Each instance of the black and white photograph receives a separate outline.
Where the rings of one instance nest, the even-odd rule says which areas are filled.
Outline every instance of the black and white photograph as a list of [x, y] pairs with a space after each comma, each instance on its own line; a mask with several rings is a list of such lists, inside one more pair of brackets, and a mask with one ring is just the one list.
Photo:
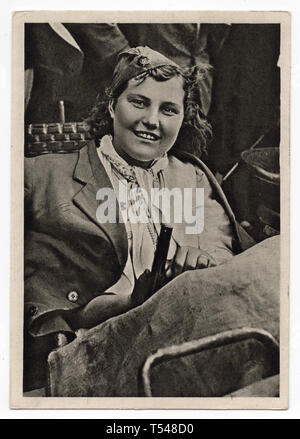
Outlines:
[[11, 387], [13, 405], [20, 408], [245, 408], [288, 408], [288, 350], [289, 154], [289, 93], [290, 17], [288, 12], [115, 12], [15, 12], [13, 32], [13, 107], [16, 115], [13, 119], [15, 170], [18, 209], [11, 294], [19, 312], [14, 312], [12, 331], [14, 336]]

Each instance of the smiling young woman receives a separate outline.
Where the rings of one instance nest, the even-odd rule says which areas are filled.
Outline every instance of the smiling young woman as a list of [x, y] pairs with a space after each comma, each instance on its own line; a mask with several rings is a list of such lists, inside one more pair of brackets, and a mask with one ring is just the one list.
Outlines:
[[182, 124], [184, 116], [184, 100], [183, 79], [180, 77], [174, 77], [164, 82], [159, 82], [149, 76], [141, 83], [136, 83], [136, 81], [130, 80], [127, 87], [116, 101], [111, 100], [109, 108], [111, 117], [113, 121], [113, 143], [118, 153], [122, 156], [122, 152], [137, 160], [144, 162], [150, 162], [162, 156], [169, 151], [175, 142]]
[[[139, 205], [148, 220], [144, 222], [130, 222], [118, 195], [121, 186], [137, 193], [141, 189], [149, 195], [153, 189], [181, 190], [202, 188], [204, 192], [204, 227], [200, 234], [185, 234], [187, 219], [183, 218], [182, 223], [174, 224], [165, 269], [165, 283], [187, 270], [202, 269], [221, 264], [232, 258], [233, 254], [251, 246], [253, 242], [237, 224], [225, 196], [213, 175], [199, 159], [177, 151], [194, 151], [199, 156], [206, 148], [206, 141], [210, 134], [210, 128], [203, 116], [193, 91], [205, 73], [205, 69], [194, 68], [184, 71], [171, 60], [147, 47], [137, 47], [120, 54], [106, 99], [98, 101], [88, 120], [96, 137], [79, 151], [68, 154], [50, 154], [25, 159], [25, 359], [33, 377], [38, 376], [40, 364], [36, 357], [45, 362], [47, 357], [46, 346], [53, 346], [53, 335], [63, 333], [73, 339], [78, 328], [90, 328], [143, 302], [144, 274], [151, 271], [163, 220], [156, 222], [149, 214], [152, 206], [140, 198]], [[118, 222], [99, 222], [97, 218], [98, 206], [106, 202], [98, 197], [100, 188], [109, 188], [116, 195], [112, 205], [117, 213]], [[196, 212], [199, 207], [192, 198], [189, 202]], [[41, 343], [42, 339], [51, 341]]]
[[[166, 100], [161, 109], [163, 115], [178, 115], [183, 111], [183, 117], [178, 134], [173, 143], [172, 148], [192, 152], [199, 157], [206, 152], [207, 143], [211, 136], [211, 128], [203, 114], [198, 93], [199, 85], [205, 78], [210, 68], [207, 64], [183, 69], [170, 59], [159, 53], [145, 47], [139, 47], [130, 49], [120, 54], [114, 72], [111, 84], [104, 95], [99, 95], [95, 105], [87, 121], [90, 125], [96, 137], [100, 138], [106, 134], [115, 135], [115, 129], [113, 125], [112, 112], [116, 103], [124, 93], [130, 94], [128, 89], [137, 87], [149, 78], [155, 83], [153, 88], [166, 95]], [[130, 100], [137, 109], [146, 109], [150, 103], [146, 96], [140, 96], [140, 90], [135, 90]], [[152, 81], [147, 81], [147, 87], [143, 87], [144, 92]]]

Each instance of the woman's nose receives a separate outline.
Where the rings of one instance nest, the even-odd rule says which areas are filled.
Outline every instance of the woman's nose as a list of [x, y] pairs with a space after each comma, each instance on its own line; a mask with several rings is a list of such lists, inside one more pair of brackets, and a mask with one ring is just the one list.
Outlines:
[[147, 128], [152, 129], [158, 128], [159, 124], [159, 113], [157, 109], [153, 108], [149, 108], [146, 112], [143, 119], [143, 123]]

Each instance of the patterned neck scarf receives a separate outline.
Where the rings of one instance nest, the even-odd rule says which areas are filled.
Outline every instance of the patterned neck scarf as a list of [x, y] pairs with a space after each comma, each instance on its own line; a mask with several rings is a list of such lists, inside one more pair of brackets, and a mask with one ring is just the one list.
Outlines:
[[151, 189], [156, 188], [160, 189], [165, 187], [164, 170], [169, 165], [169, 160], [166, 154], [162, 157], [155, 160], [148, 169], [137, 166], [128, 164], [116, 151], [113, 145], [111, 136], [107, 135], [101, 139], [100, 143], [99, 152], [109, 164], [111, 170], [118, 180], [126, 180], [130, 189], [137, 188], [142, 188], [148, 193], [148, 200], [144, 199], [143, 206], [144, 212], [148, 219], [147, 223], [131, 223], [127, 222], [127, 233], [130, 227], [129, 236], [132, 236], [132, 259], [134, 271], [137, 279], [147, 269], [151, 269], [157, 242], [157, 238], [160, 231], [160, 223], [153, 222], [150, 212], [151, 194]]
[[113, 145], [112, 141], [112, 137], [109, 135], [105, 135], [100, 142], [100, 150], [109, 162], [114, 169], [121, 177], [125, 178], [128, 182], [132, 182], [137, 183], [140, 187], [144, 187], [143, 180], [147, 180], [149, 179], [156, 181], [159, 179], [159, 172], [166, 168], [168, 164], [168, 159], [167, 154], [155, 160], [154, 161], [149, 168], [146, 169], [138, 166], [134, 166], [127, 163], [116, 151]]

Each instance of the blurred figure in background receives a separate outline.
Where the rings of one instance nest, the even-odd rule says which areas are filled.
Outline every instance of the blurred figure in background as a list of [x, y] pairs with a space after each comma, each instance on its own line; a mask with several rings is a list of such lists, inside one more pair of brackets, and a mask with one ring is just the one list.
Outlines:
[[[26, 70], [34, 73], [33, 85], [26, 116], [26, 120], [31, 123], [52, 122], [58, 120], [57, 101], [65, 100], [67, 121], [82, 120], [88, 113], [95, 100], [97, 94], [103, 92], [111, 76], [116, 59], [118, 53], [130, 47], [141, 46], [146, 46], [159, 51], [182, 67], [200, 65], [210, 65], [210, 51], [217, 54], [226, 39], [230, 26], [226, 25], [198, 24], [183, 23], [175, 24], [93, 24], [71, 23], [62, 24], [58, 23], [26, 24]], [[199, 104], [201, 104], [203, 114], [207, 116], [211, 103], [212, 82], [213, 74], [211, 70], [199, 88]]]

